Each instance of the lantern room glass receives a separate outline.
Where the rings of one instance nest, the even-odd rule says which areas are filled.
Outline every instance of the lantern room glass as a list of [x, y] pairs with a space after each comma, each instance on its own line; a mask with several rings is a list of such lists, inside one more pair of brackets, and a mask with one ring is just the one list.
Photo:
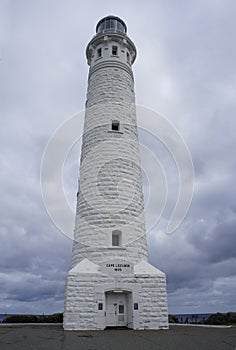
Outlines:
[[99, 33], [107, 30], [112, 31], [116, 31], [124, 33], [128, 32], [125, 24], [120, 18], [111, 16], [108, 16], [99, 21], [96, 28], [96, 32]]

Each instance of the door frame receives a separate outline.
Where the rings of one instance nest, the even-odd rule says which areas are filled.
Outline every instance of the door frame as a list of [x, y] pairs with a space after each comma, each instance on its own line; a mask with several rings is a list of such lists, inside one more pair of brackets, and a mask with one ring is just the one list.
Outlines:
[[[111, 289], [113, 290], [109, 290], [105, 291], [105, 321], [106, 327], [128, 327], [129, 320], [132, 319], [132, 315], [128, 314], [131, 309], [132, 311], [132, 309], [131, 305], [128, 305], [129, 301], [133, 299], [129, 297], [132, 296], [132, 292], [133, 291], [127, 290], [117, 290]], [[122, 304], [116, 303], [115, 309], [116, 309], [115, 321], [112, 325], [107, 324], [108, 322], [108, 314], [107, 316], [108, 308], [108, 301], [109, 295], [113, 295], [113, 297], [116, 296], [118, 300], [119, 295], [122, 295], [123, 299], [125, 296], [124, 309], [124, 314], [119, 314], [119, 305], [123, 305], [123, 302]], [[121, 316], [124, 315], [124, 324], [119, 324], [119, 316]]]

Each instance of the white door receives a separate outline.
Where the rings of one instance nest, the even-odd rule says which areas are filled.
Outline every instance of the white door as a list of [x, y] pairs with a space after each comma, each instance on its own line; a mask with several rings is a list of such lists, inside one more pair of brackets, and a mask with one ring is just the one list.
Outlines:
[[110, 293], [106, 293], [106, 325], [109, 326], [126, 326], [127, 324], [127, 298], [125, 293], [118, 293], [108, 292]]

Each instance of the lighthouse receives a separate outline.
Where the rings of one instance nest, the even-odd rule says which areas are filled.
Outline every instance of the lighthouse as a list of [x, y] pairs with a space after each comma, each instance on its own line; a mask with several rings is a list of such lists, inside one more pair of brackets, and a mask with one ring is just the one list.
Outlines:
[[87, 95], [80, 164], [80, 168], [71, 269], [68, 273], [66, 285], [64, 318], [63, 325], [65, 330], [102, 330], [108, 327], [125, 327], [133, 329], [168, 329], [166, 278], [164, 273], [148, 263], [143, 191], [135, 105], [134, 82], [132, 66], [136, 58], [136, 47], [127, 34], [127, 27], [123, 20], [115, 16], [107, 16], [98, 22], [95, 35], [87, 45], [86, 56], [89, 67]]

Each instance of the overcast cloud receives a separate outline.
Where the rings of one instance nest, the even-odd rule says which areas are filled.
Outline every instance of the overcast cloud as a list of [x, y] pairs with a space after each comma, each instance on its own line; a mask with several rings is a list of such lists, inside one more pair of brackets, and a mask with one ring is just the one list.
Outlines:
[[[86, 45], [95, 33], [95, 26], [99, 19], [109, 14], [114, 14], [122, 18], [128, 26], [128, 34], [137, 47], [138, 53], [134, 66], [136, 102], [165, 116], [175, 125], [187, 143], [192, 156], [195, 172], [195, 192], [190, 210], [179, 229], [171, 235], [166, 235], [165, 230], [178, 194], [177, 172], [166, 150], [154, 144], [145, 133], [140, 132], [140, 142], [151, 146], [165, 169], [169, 187], [167, 206], [160, 221], [148, 235], [150, 262], [167, 273], [169, 311], [173, 313], [227, 312], [236, 310], [236, 223], [235, 150], [236, 70], [235, 25], [236, 5], [235, 0], [164, 0], [140, 2], [132, 1], [119, 1], [110, 6], [104, 1], [26, 1], [2, 0], [0, 4], [0, 98], [1, 117], [0, 158], [0, 193], [1, 203], [0, 240], [0, 312], [49, 313], [63, 311], [65, 278], [71, 263], [71, 252], [72, 242], [55, 228], [44, 207], [40, 190], [40, 167], [42, 155], [49, 138], [56, 128], [70, 116], [83, 110], [86, 96], [88, 67], [85, 56]], [[77, 189], [79, 149], [77, 144], [68, 158], [64, 173], [65, 188], [72, 207], [74, 207]], [[145, 192], [148, 184], [144, 183]]]

